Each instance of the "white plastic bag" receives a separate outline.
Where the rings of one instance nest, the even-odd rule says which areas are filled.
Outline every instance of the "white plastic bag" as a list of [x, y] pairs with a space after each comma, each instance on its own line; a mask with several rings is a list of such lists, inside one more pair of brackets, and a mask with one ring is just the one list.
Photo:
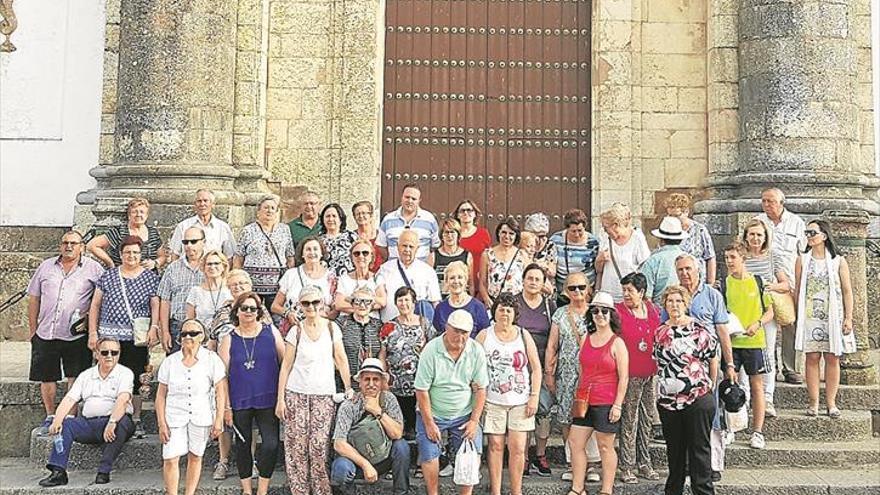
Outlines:
[[728, 431], [735, 433], [746, 429], [749, 423], [748, 408], [744, 406], [739, 411], [732, 413], [725, 411], [725, 418]]
[[480, 484], [480, 471], [481, 459], [472, 440], [464, 439], [457, 452], [455, 461], [454, 476], [453, 480], [456, 485], [467, 486], [472, 486]]

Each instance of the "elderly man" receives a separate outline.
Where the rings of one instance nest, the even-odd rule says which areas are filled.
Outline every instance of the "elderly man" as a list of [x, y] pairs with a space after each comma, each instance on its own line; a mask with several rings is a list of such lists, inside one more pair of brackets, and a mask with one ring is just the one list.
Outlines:
[[[333, 447], [338, 457], [333, 461], [331, 471], [331, 486], [336, 487], [342, 494], [355, 493], [352, 482], [357, 478], [361, 478], [372, 484], [376, 482], [382, 474], [392, 471], [393, 479], [393, 495], [407, 495], [409, 487], [410, 447], [403, 437], [403, 415], [397, 400], [393, 394], [386, 390], [388, 378], [383, 362], [376, 358], [367, 358], [362, 362], [357, 377], [360, 392], [356, 393], [351, 400], [343, 402], [336, 415], [336, 422], [333, 438]], [[356, 447], [358, 443], [351, 435], [352, 427], [361, 422], [373, 418], [381, 425], [385, 435], [391, 442], [388, 458], [373, 463], [364, 455], [370, 455], [358, 451]], [[355, 445], [349, 442], [350, 437]]]
[[662, 221], [658, 229], [652, 229], [652, 235], [658, 239], [659, 245], [644, 262], [638, 270], [646, 276], [647, 286], [645, 296], [651, 298], [655, 304], [661, 305], [663, 292], [667, 287], [676, 283], [676, 276], [675, 261], [677, 257], [684, 253], [680, 247], [681, 242], [687, 238], [688, 234], [683, 231], [681, 222], [677, 217], [667, 216]]
[[[433, 268], [423, 261], [415, 258], [419, 245], [418, 233], [414, 230], [404, 230], [397, 241], [399, 256], [388, 260], [381, 266], [376, 278], [384, 279], [387, 294], [394, 294], [399, 287], [408, 286], [414, 290], [417, 298], [416, 305], [416, 313], [426, 317], [431, 322], [433, 318], [433, 309], [441, 299], [439, 284], [436, 273]], [[380, 312], [381, 320], [387, 322], [398, 316], [399, 312], [395, 304], [388, 303]]]
[[398, 258], [400, 237], [403, 232], [412, 231], [417, 233], [419, 241], [418, 250], [415, 257], [422, 261], [427, 261], [432, 249], [440, 246], [439, 227], [435, 217], [431, 212], [420, 208], [421, 192], [417, 184], [407, 184], [402, 191], [401, 206], [396, 210], [385, 215], [380, 224], [375, 243], [384, 258], [390, 260]]
[[163, 275], [158, 287], [157, 293], [160, 299], [160, 316], [161, 342], [166, 354], [170, 354], [180, 349], [178, 338], [182, 322], [186, 319], [186, 300], [191, 288], [202, 283], [204, 276], [200, 264], [205, 244], [205, 232], [198, 226], [186, 228], [182, 241], [185, 256], [169, 264]]
[[60, 254], [42, 262], [28, 284], [28, 319], [31, 347], [30, 380], [40, 382], [41, 397], [47, 416], [41, 428], [47, 428], [54, 418], [55, 410], [56, 382], [62, 379], [62, 369], [70, 387], [78, 375], [91, 365], [93, 355], [87, 346], [86, 332], [73, 333], [75, 326], [87, 329], [85, 322], [96, 283], [104, 271], [103, 267], [91, 258], [83, 257], [83, 238], [77, 231], [68, 231], [62, 235], [60, 243]]
[[301, 215], [293, 219], [288, 225], [295, 246], [298, 246], [301, 241], [307, 237], [320, 235], [321, 231], [321, 223], [319, 218], [319, 214], [321, 209], [321, 200], [317, 193], [310, 191], [306, 191], [300, 197], [303, 207]]
[[[41, 487], [53, 487], [67, 484], [68, 480], [66, 469], [73, 441], [91, 444], [105, 444], [95, 480], [96, 485], [109, 483], [113, 463], [121, 451], [125, 442], [133, 435], [135, 427], [131, 417], [133, 411], [131, 403], [134, 377], [131, 370], [118, 363], [121, 350], [120, 342], [104, 336], [98, 340], [95, 354], [98, 364], [81, 373], [59, 405], [57, 413], [49, 428], [51, 434], [61, 436], [53, 444], [47, 466], [51, 474], [38, 482]], [[81, 416], [64, 418], [81, 400], [83, 404]]]
[[[487, 359], [483, 347], [469, 336], [473, 328], [473, 317], [465, 310], [456, 310], [449, 316], [444, 333], [440, 337], [430, 340], [422, 350], [414, 384], [418, 408], [416, 425], [419, 460], [424, 477], [427, 495], [437, 495], [439, 491], [439, 459], [441, 452], [441, 440], [444, 433], [448, 435], [448, 451], [453, 457], [464, 439], [473, 441], [478, 452], [482, 451], [482, 436], [480, 421], [486, 399], [486, 387], [488, 383]], [[473, 486], [459, 486], [459, 494], [469, 495], [473, 492]]]
[[[773, 255], [778, 257], [784, 261], [783, 269], [789, 280], [794, 280], [794, 267], [799, 254], [806, 248], [806, 238], [804, 233], [806, 229], [804, 220], [785, 208], [785, 195], [780, 189], [773, 187], [763, 190], [761, 201], [763, 212], [756, 217], [763, 221], [773, 233], [772, 246]], [[793, 384], [799, 384], [803, 382], [803, 377], [798, 371], [801, 358], [795, 350], [795, 325], [782, 326], [782, 371], [786, 382]]]
[[182, 241], [188, 228], [195, 226], [200, 227], [205, 236], [204, 251], [218, 250], [223, 252], [229, 259], [233, 256], [235, 249], [235, 241], [232, 230], [227, 223], [212, 214], [215, 203], [215, 195], [210, 189], [199, 189], [194, 200], [194, 209], [195, 215], [184, 220], [177, 224], [169, 242], [169, 248], [173, 259], [177, 259], [184, 255], [185, 250]]

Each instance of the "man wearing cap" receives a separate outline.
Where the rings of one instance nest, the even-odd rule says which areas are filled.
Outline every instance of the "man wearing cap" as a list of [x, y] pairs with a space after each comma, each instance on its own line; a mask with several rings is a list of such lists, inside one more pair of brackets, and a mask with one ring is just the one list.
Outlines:
[[[393, 495], [402, 495], [409, 492], [410, 447], [403, 437], [403, 416], [395, 395], [386, 390], [388, 376], [381, 360], [374, 358], [368, 358], [363, 361], [356, 377], [359, 383], [359, 391], [350, 400], [344, 401], [337, 412], [333, 446], [337, 456], [331, 467], [330, 484], [343, 494], [354, 493], [353, 483], [356, 478], [363, 478], [369, 483], [375, 483], [381, 475], [391, 470], [393, 477]], [[379, 421], [386, 435], [392, 442], [389, 458], [376, 464], [371, 464], [348, 440], [351, 427], [370, 414]]]
[[[480, 420], [486, 400], [486, 387], [488, 383], [487, 359], [481, 345], [469, 337], [474, 325], [472, 316], [465, 310], [456, 310], [450, 314], [443, 334], [427, 343], [421, 353], [414, 384], [418, 406], [416, 425], [419, 460], [425, 482], [427, 495], [437, 495], [439, 491], [439, 459], [441, 452], [441, 440], [443, 433], [448, 433], [448, 451], [453, 457], [464, 439], [472, 440], [478, 452], [482, 451], [482, 433], [480, 427]], [[472, 494], [473, 486], [459, 486], [459, 493], [465, 495]]]
[[689, 236], [683, 230], [681, 222], [677, 217], [665, 216], [658, 229], [652, 229], [652, 235], [658, 239], [659, 245], [638, 270], [646, 276], [647, 282], [646, 297], [650, 297], [655, 304], [662, 305], [662, 294], [666, 287], [677, 284], [675, 265], [675, 259], [685, 252], [680, 249], [681, 242]]

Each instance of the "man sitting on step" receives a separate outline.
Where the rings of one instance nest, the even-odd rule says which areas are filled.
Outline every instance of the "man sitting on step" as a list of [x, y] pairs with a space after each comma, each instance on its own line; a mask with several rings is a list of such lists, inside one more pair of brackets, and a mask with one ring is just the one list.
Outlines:
[[[134, 424], [131, 417], [133, 411], [131, 401], [134, 380], [133, 371], [118, 363], [121, 350], [120, 342], [112, 338], [103, 337], [98, 340], [95, 353], [98, 364], [81, 373], [59, 405], [54, 419], [49, 428], [49, 434], [60, 436], [53, 442], [47, 467], [51, 472], [47, 477], [39, 481], [39, 486], [48, 487], [64, 485], [69, 481], [66, 470], [71, 449], [74, 441], [90, 444], [105, 444], [95, 480], [95, 484], [105, 484], [109, 482], [113, 462], [122, 450], [124, 443], [134, 434]], [[82, 400], [81, 416], [64, 419], [67, 414]]]

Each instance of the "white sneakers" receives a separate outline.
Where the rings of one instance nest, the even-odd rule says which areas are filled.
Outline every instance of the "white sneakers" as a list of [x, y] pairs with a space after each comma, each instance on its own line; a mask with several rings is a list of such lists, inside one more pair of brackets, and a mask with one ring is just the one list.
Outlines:
[[750, 443], [750, 447], [754, 449], [764, 449], [766, 444], [764, 436], [761, 432], [755, 431], [751, 437]]
[[765, 411], [765, 417], [770, 417], [774, 418], [777, 417], [777, 412], [773, 403], [771, 402], [766, 402]]

